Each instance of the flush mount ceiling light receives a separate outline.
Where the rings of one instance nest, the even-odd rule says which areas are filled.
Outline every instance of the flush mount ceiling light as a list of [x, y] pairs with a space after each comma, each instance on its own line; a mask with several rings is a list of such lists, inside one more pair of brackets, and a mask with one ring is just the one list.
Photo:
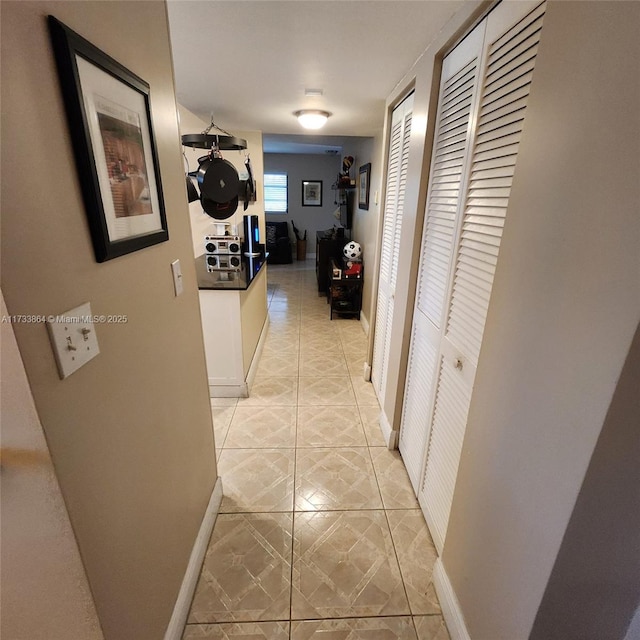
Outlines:
[[328, 119], [332, 114], [329, 112], [321, 110], [308, 109], [305, 109], [294, 112], [294, 114], [298, 119], [302, 127], [309, 129], [319, 129], [323, 127]]

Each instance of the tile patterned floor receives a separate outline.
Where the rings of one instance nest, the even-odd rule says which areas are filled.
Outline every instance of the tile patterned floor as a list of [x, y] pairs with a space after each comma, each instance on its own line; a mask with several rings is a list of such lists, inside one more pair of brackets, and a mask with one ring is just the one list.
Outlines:
[[367, 341], [358, 320], [330, 320], [326, 299], [317, 295], [314, 265], [310, 262], [268, 267], [270, 328], [249, 399], [212, 399], [216, 444], [224, 495], [182, 639], [287, 640], [450, 640], [431, 579], [436, 552], [398, 452], [388, 452], [378, 425], [379, 408], [374, 390], [363, 378]]

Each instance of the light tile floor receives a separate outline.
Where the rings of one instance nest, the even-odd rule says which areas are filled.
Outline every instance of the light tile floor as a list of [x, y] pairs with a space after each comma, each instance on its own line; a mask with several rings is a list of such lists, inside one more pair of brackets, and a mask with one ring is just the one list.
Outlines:
[[362, 379], [367, 343], [359, 321], [352, 319], [330, 319], [326, 298], [318, 296], [313, 263], [268, 267], [270, 328], [249, 399], [212, 399], [216, 445], [224, 496], [202, 569], [183, 638], [279, 640], [450, 640], [431, 580], [436, 553], [398, 452], [387, 450], [378, 425], [379, 406], [371, 385]]

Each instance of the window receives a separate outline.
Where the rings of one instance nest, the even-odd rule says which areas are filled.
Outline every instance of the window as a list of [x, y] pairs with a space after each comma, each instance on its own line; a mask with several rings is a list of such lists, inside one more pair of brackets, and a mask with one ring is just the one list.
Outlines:
[[264, 190], [265, 212], [270, 213], [287, 213], [288, 207], [288, 193], [287, 174], [277, 173], [264, 173]]

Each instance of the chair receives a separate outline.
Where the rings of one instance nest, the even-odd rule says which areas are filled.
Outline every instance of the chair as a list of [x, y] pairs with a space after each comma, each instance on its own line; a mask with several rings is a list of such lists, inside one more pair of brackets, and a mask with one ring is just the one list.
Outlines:
[[269, 253], [268, 264], [288, 264], [292, 263], [292, 256], [291, 243], [288, 230], [288, 223], [284, 221], [280, 222], [272, 221], [266, 221], [266, 248]]

